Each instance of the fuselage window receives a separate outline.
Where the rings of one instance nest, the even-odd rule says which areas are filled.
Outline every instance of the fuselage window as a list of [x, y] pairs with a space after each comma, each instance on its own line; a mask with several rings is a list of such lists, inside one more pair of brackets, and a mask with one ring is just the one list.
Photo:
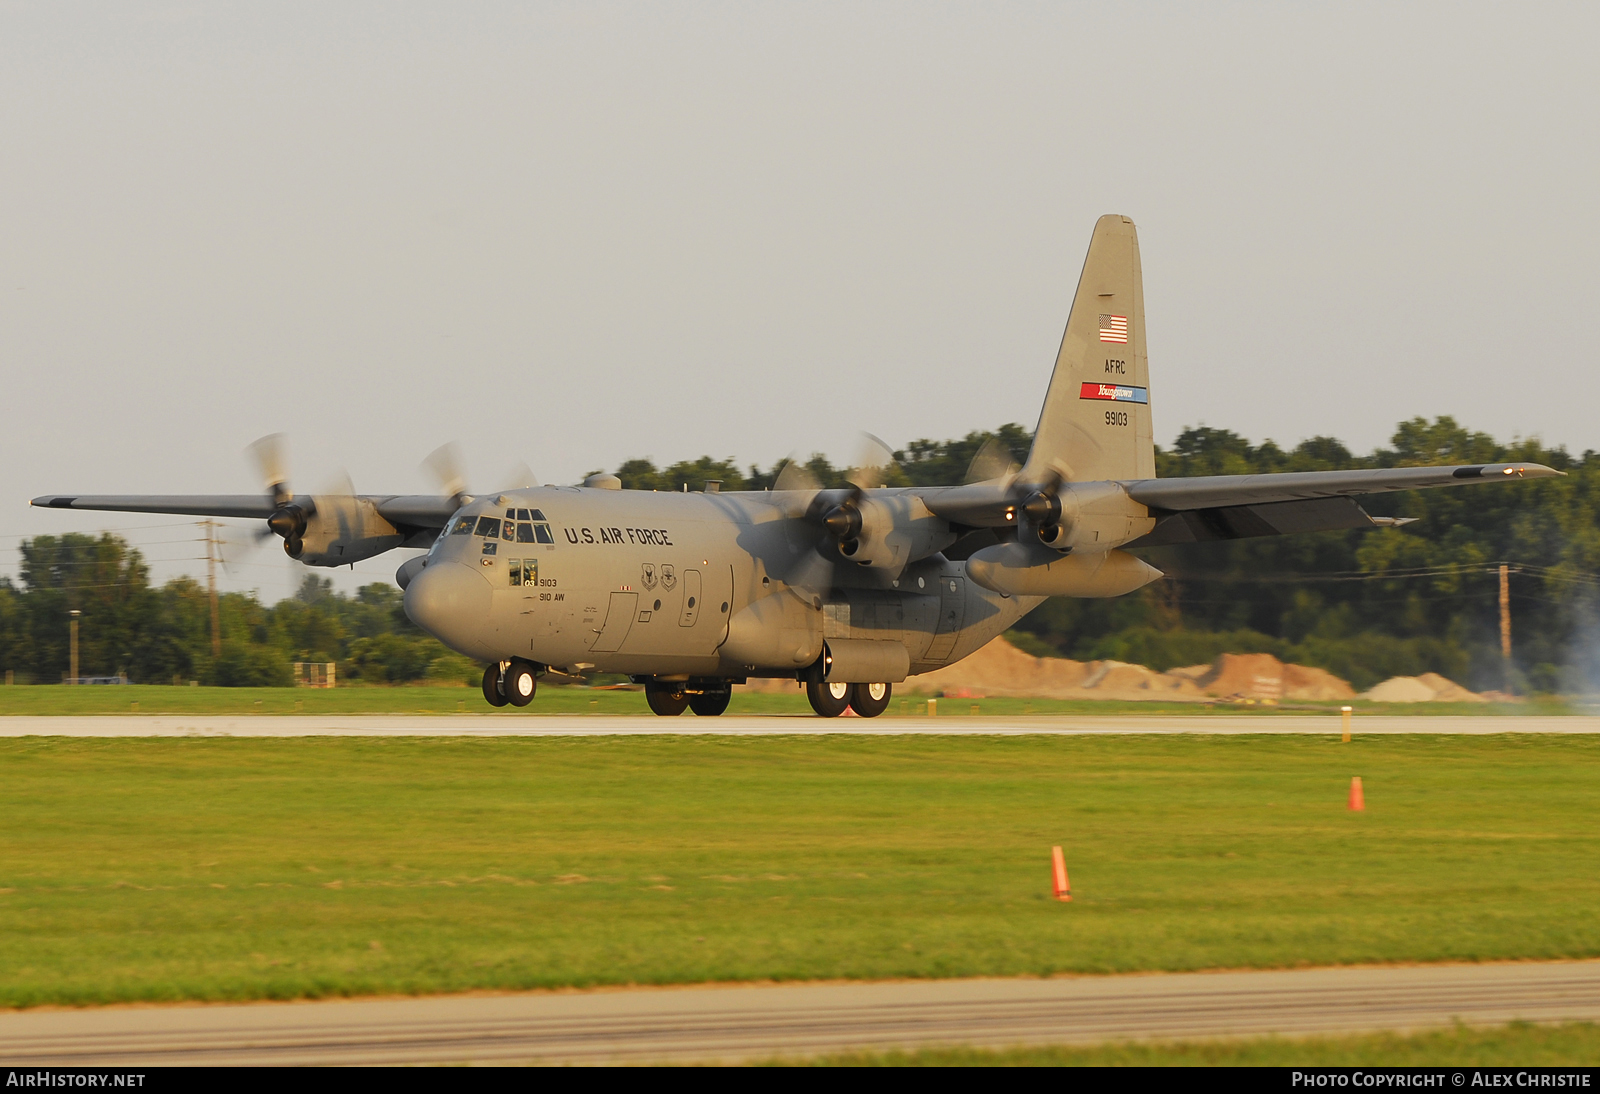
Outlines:
[[511, 586], [520, 586], [522, 583], [522, 573], [520, 560], [507, 560], [507, 570], [509, 577], [509, 582]]
[[549, 524], [540, 523], [533, 526], [537, 541], [542, 544], [553, 544], [554, 540]]
[[490, 538], [499, 538], [501, 522], [497, 517], [482, 516], [478, 518], [475, 534], [479, 536]]
[[472, 532], [475, 522], [475, 518], [471, 516], [464, 516], [457, 519], [451, 529], [450, 534], [455, 535], [464, 535]]
[[519, 523], [517, 526], [517, 542], [524, 543], [531, 543], [535, 542], [534, 530], [532, 525], [528, 523]]

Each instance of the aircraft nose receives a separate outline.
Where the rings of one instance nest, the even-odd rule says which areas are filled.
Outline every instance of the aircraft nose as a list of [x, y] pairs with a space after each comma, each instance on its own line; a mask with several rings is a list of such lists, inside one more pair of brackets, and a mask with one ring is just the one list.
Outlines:
[[487, 579], [477, 568], [454, 562], [430, 564], [410, 580], [405, 591], [403, 603], [407, 615], [416, 625], [461, 652], [476, 656], [474, 636], [488, 621], [492, 600], [492, 589]]

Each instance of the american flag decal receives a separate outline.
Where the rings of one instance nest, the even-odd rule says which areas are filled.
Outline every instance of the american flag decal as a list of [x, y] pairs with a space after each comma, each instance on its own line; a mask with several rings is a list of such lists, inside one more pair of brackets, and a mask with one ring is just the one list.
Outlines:
[[1101, 342], [1122, 343], [1128, 343], [1128, 322], [1127, 317], [1107, 314], [1099, 314], [1099, 337]]

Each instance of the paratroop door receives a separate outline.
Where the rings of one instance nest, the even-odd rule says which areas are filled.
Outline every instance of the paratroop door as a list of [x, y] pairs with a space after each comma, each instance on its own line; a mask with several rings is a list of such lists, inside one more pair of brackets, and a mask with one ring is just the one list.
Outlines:
[[616, 652], [625, 640], [634, 622], [639, 594], [631, 592], [612, 592], [606, 617], [598, 636], [590, 648], [591, 652], [600, 653]]

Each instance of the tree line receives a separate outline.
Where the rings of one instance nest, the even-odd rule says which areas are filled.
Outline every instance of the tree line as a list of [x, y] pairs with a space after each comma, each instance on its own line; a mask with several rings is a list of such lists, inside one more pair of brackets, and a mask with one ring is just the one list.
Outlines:
[[[1032, 654], [1137, 662], [1159, 669], [1208, 661], [1221, 652], [1271, 652], [1286, 660], [1323, 667], [1363, 688], [1389, 676], [1435, 671], [1479, 689], [1587, 691], [1600, 676], [1600, 577], [1600, 456], [1519, 439], [1506, 444], [1442, 417], [1401, 422], [1388, 445], [1359, 456], [1331, 437], [1313, 437], [1289, 449], [1203, 426], [1184, 429], [1170, 449], [1156, 449], [1160, 477], [1529, 460], [1568, 472], [1564, 479], [1371, 496], [1362, 503], [1374, 515], [1419, 518], [1400, 527], [1155, 548], [1139, 552], [1168, 576], [1137, 593], [1109, 600], [1050, 600], [1021, 621], [1009, 637]], [[68, 609], [84, 612], [79, 655], [82, 675], [125, 674], [137, 682], [197, 681], [224, 686], [289, 684], [291, 661], [336, 662], [339, 680], [352, 683], [466, 682], [475, 667], [414, 627], [404, 615], [399, 589], [378, 582], [348, 597], [310, 573], [296, 596], [268, 606], [252, 593], [220, 595], [220, 650], [213, 652], [207, 591], [187, 576], [152, 587], [142, 555], [114, 534], [39, 536], [22, 543], [19, 581], [0, 580], [0, 666], [22, 681], [53, 682], [67, 669]], [[1024, 426], [1012, 424], [946, 441], [917, 440], [895, 453], [890, 485], [941, 485], [962, 482], [975, 456], [991, 440], [1021, 463], [1032, 440]], [[682, 490], [720, 479], [725, 490], [771, 488], [782, 471], [707, 456], [658, 468], [650, 459], [629, 459], [615, 470], [626, 489]], [[1509, 563], [1514, 661], [1503, 663], [1499, 639], [1498, 563]], [[823, 486], [842, 485], [849, 470], [816, 453], [805, 464]]]

